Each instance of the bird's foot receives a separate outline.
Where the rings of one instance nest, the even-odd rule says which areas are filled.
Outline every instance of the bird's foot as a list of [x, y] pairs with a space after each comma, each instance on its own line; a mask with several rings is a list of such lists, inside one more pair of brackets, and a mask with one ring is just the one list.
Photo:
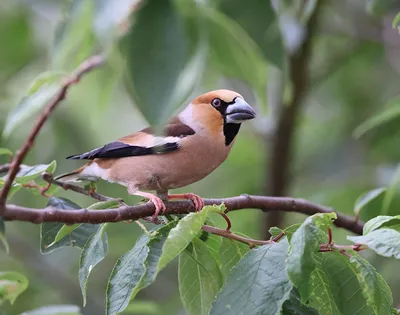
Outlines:
[[200, 211], [204, 206], [204, 200], [199, 196], [195, 194], [191, 193], [187, 193], [183, 194], [174, 194], [168, 195], [168, 199], [184, 199], [191, 200], [194, 204], [196, 211]]

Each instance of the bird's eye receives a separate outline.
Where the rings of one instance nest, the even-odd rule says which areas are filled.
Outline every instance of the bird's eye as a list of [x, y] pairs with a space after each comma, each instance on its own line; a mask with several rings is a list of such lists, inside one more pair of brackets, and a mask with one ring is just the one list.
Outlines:
[[216, 99], [213, 99], [211, 104], [215, 107], [216, 107], [216, 108], [220, 106], [222, 102], [219, 98], [214, 98]]

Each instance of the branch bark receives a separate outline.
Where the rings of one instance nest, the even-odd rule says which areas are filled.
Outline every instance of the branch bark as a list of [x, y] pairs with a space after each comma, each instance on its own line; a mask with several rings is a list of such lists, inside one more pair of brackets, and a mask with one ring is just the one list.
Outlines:
[[1, 207], [1, 205], [5, 205], [10, 189], [17, 174], [20, 166], [28, 152], [34, 144], [34, 141], [44, 124], [58, 104], [65, 99], [68, 90], [72, 85], [77, 83], [84, 74], [100, 66], [104, 61], [104, 57], [96, 54], [85, 61], [67, 78], [54, 97], [45, 108], [36, 122], [32, 130], [25, 141], [25, 142], [17, 153], [10, 166], [4, 186], [0, 194], [0, 215], [3, 215], [4, 207]]
[[[267, 173], [268, 183], [265, 194], [275, 196], [287, 196], [290, 183], [289, 178], [292, 158], [292, 152], [293, 138], [299, 113], [305, 96], [309, 86], [309, 75], [308, 66], [311, 55], [312, 41], [316, 27], [317, 14], [319, 5], [317, 4], [315, 9], [308, 21], [307, 36], [298, 51], [289, 57], [289, 76], [293, 89], [291, 100], [286, 104], [281, 104], [278, 116], [278, 121], [274, 132], [272, 144], [269, 148], [270, 158]], [[268, 232], [271, 226], [281, 226], [283, 219], [283, 213], [279, 212], [267, 213], [264, 225], [265, 237], [267, 240], [270, 236]]]
[[[148, 217], [154, 214], [155, 208], [152, 202], [134, 206], [123, 206], [114, 209], [98, 210], [90, 210], [86, 209], [76, 210], [63, 210], [52, 208], [39, 209], [22, 207], [17, 205], [9, 204], [2, 207], [4, 212], [3, 219], [6, 221], [27, 221], [37, 224], [45, 222], [60, 222], [68, 224], [81, 223], [92, 223], [117, 222], [131, 220], [136, 220]], [[242, 195], [241, 196], [219, 199], [204, 199], [205, 205], [217, 205], [224, 203], [228, 211], [234, 211], [244, 209], [259, 209], [265, 212], [276, 211], [302, 213], [306, 215], [312, 215], [318, 213], [325, 213], [334, 212], [333, 209], [301, 199], [285, 197], [273, 197]], [[358, 221], [353, 217], [336, 212], [338, 217], [334, 223], [337, 227], [344, 228], [356, 234], [362, 234], [364, 222]], [[175, 202], [166, 202], [167, 209], [166, 214], [186, 214], [195, 211], [193, 203], [189, 201], [179, 201]]]

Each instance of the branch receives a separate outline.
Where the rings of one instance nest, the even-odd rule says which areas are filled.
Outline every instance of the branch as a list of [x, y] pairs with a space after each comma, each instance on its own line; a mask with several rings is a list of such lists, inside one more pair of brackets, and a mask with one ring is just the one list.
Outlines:
[[[98, 210], [89, 210], [85, 209], [77, 210], [63, 210], [52, 208], [39, 209], [31, 208], [27, 208], [10, 204], [4, 206], [4, 211], [3, 219], [7, 221], [17, 220], [18, 221], [26, 221], [38, 224], [45, 222], [60, 222], [68, 224], [81, 223], [90, 223], [94, 224], [108, 222], [117, 222], [131, 220], [136, 220], [154, 215], [155, 208], [153, 204], [149, 203], [133, 206], [123, 206], [114, 209]], [[333, 209], [301, 199], [286, 197], [272, 197], [241, 195], [241, 196], [219, 199], [204, 199], [205, 205], [217, 205], [224, 203], [228, 211], [233, 211], [243, 209], [259, 209], [265, 212], [274, 211], [295, 212], [307, 215], [312, 215], [318, 213], [327, 213], [334, 212]], [[356, 234], [362, 234], [364, 222], [356, 221], [354, 217], [348, 216], [336, 211], [338, 218], [334, 223], [337, 227], [344, 228]], [[189, 201], [179, 201], [175, 202], [166, 202], [167, 209], [166, 214], [186, 214], [195, 210], [193, 203]]]
[[121, 204], [123, 203], [121, 199], [117, 199], [110, 197], [105, 196], [96, 192], [92, 192], [85, 189], [81, 187], [67, 183], [62, 182], [55, 180], [52, 176], [52, 175], [46, 173], [42, 175], [43, 179], [50, 184], [53, 184], [57, 186], [61, 187], [65, 190], [71, 190], [77, 193], [85, 195], [93, 198], [99, 201], [105, 201], [116, 200], [120, 202]]
[[0, 195], [0, 216], [3, 215], [4, 207], [5, 203], [13, 182], [18, 172], [20, 166], [28, 152], [33, 145], [36, 137], [54, 109], [61, 101], [65, 99], [68, 90], [70, 86], [77, 83], [83, 75], [104, 63], [104, 57], [97, 55], [91, 57], [85, 61], [67, 78], [58, 91], [53, 99], [49, 103], [41, 114], [20, 150], [18, 151], [14, 160], [12, 161], [11, 166], [8, 172], [6, 181]]
[[[320, 4], [317, 3], [316, 7], [309, 19], [307, 27], [307, 37], [302, 44], [298, 51], [289, 57], [289, 76], [293, 89], [291, 100], [286, 104], [281, 104], [277, 124], [272, 137], [273, 141], [269, 149], [270, 157], [269, 166], [267, 170], [267, 175], [269, 179], [267, 189], [265, 195], [282, 196], [286, 195], [289, 187], [289, 176], [292, 153], [293, 138], [296, 126], [297, 118], [301, 109], [301, 106], [309, 88], [309, 71], [308, 66], [312, 50], [312, 41], [316, 28], [316, 22]], [[281, 213], [272, 213], [267, 215], [265, 224], [266, 238], [270, 237], [268, 231], [271, 226], [279, 226], [283, 218]]]

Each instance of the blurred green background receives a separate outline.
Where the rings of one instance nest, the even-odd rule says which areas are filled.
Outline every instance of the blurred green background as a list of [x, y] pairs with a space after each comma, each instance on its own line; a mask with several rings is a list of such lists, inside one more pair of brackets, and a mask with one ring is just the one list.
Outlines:
[[[97, 1], [95, 7], [91, 1], [64, 1], [38, 0], [22, 1], [2, 0], [0, 6], [0, 130], [4, 129], [9, 113], [24, 96], [32, 80], [44, 71], [70, 71], [89, 55], [105, 50], [110, 56], [106, 66], [87, 75], [78, 85], [71, 88], [67, 98], [57, 109], [41, 132], [26, 161], [30, 165], [58, 161], [57, 173], [68, 172], [82, 163], [64, 160], [65, 156], [86, 151], [142, 128], [151, 123], [159, 123], [191, 97], [212, 89], [226, 88], [238, 91], [257, 109], [258, 115], [253, 124], [244, 124], [227, 161], [209, 177], [180, 191], [191, 191], [205, 197], [225, 197], [243, 194], [267, 194], [296, 196], [329, 206], [351, 215], [356, 198], [365, 191], [390, 184], [399, 162], [400, 115], [390, 115], [391, 119], [358, 138], [353, 133], [360, 124], [386, 110], [399, 112], [400, 36], [391, 21], [400, 9], [396, 1], [331, 0], [313, 1], [224, 0], [196, 1], [177, 0], [171, 7], [161, 0], [152, 0], [138, 9], [131, 5], [141, 1]], [[0, 251], [0, 271], [15, 270], [26, 274], [31, 284], [13, 306], [2, 305], [0, 313], [14, 315], [33, 308], [53, 304], [82, 304], [78, 281], [79, 253], [78, 249], [65, 249], [41, 256], [39, 249], [39, 227], [29, 223], [7, 222], [6, 228], [11, 250], [9, 256]], [[109, 227], [109, 255], [93, 272], [89, 281], [87, 306], [83, 310], [84, 314], [103, 314], [107, 279], [117, 258], [131, 248], [140, 232], [136, 224], [117, 223]], [[140, 294], [133, 304], [135, 314], [185, 314], [179, 298], [176, 265], [172, 264], [159, 275], [156, 282]], [[272, 222], [282, 228], [303, 220], [304, 216], [291, 213], [282, 216], [264, 214], [256, 209], [229, 213], [234, 229], [255, 238], [265, 238]], [[400, 304], [399, 262], [377, 257], [368, 251], [366, 256], [388, 282], [393, 291], [395, 304]], [[25, 121], [0, 139], [0, 146], [17, 150], [32, 127], [37, 112], [32, 110]], [[280, 123], [297, 92], [302, 99], [288, 128], [294, 132], [286, 140], [291, 148], [279, 159], [277, 141], [283, 138]], [[128, 196], [124, 187], [101, 182], [99, 192], [133, 203], [141, 199]], [[10, 202], [28, 206], [44, 207], [47, 199], [21, 190]], [[378, 198], [361, 212], [364, 221], [382, 212], [382, 200]], [[133, 30], [116, 44], [114, 31], [125, 32], [128, 7], [133, 11]], [[82, 206], [90, 205], [91, 200], [69, 192], [59, 192]], [[334, 229], [334, 239], [345, 244], [347, 231]], [[390, 208], [390, 214], [400, 214], [400, 199], [397, 195]], [[309, 40], [312, 46], [312, 53], [305, 51], [303, 59], [297, 57]], [[187, 76], [181, 83], [178, 77], [185, 70]], [[126, 85], [122, 71], [126, 69], [129, 77]], [[308, 19], [315, 9], [316, 19]], [[295, 74], [288, 71], [289, 67], [297, 69]]]

